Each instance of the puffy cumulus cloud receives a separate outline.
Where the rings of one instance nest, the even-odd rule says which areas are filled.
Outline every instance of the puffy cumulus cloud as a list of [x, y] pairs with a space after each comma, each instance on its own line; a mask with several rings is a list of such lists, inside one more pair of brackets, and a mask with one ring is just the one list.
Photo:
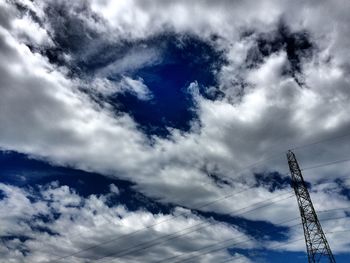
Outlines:
[[[147, 137], [140, 131], [132, 118], [126, 114], [112, 113], [111, 106], [105, 102], [98, 104], [79, 89], [86, 84], [86, 79], [71, 78], [67, 67], [59, 67], [42, 53], [37, 53], [27, 47], [20, 36], [22, 31], [31, 32], [37, 25], [25, 28], [4, 10], [16, 10], [8, 4], [1, 4], [0, 53], [1, 60], [0, 119], [0, 144], [2, 148], [21, 152], [59, 164], [119, 177], [135, 182], [138, 190], [161, 201], [179, 204], [192, 208], [222, 197], [223, 192], [234, 194], [257, 183], [253, 172], [268, 174], [273, 170], [285, 174], [287, 167], [283, 152], [288, 148], [348, 133], [350, 123], [349, 114], [349, 76], [346, 61], [347, 52], [346, 15], [341, 12], [346, 9], [336, 1], [330, 9], [327, 2], [273, 1], [257, 2], [249, 1], [200, 1], [193, 3], [181, 1], [94, 1], [91, 5], [77, 1], [71, 9], [65, 2], [54, 4], [50, 1], [30, 8], [44, 23], [43, 30], [34, 41], [39, 44], [41, 33], [49, 32], [60, 52], [69, 54], [73, 60], [85, 61], [98, 55], [105, 56], [103, 47], [115, 38], [119, 41], [124, 38], [131, 42], [167, 31], [196, 34], [205, 39], [213, 35], [220, 36], [216, 45], [226, 51], [228, 62], [218, 73], [218, 85], [224, 96], [216, 101], [201, 97], [196, 82], [190, 86], [199, 121], [193, 121], [191, 130], [185, 133], [173, 128], [169, 138]], [[120, 74], [160, 62], [160, 52], [146, 47], [137, 47], [125, 55], [118, 49], [111, 62], [98, 67], [92, 88], [103, 94], [126, 90], [136, 93], [142, 100], [150, 95], [141, 79], [132, 79], [126, 75], [118, 87], [107, 78], [116, 73]], [[246, 58], [258, 41], [260, 33], [275, 32], [280, 24], [280, 16], [291, 30], [306, 30], [312, 42], [316, 44], [314, 56], [298, 60], [303, 81], [302, 85], [288, 71], [294, 58], [284, 45], [275, 50], [270, 46], [258, 65], [246, 66]], [[288, 193], [287, 188], [271, 191], [266, 187], [259, 185], [244, 193], [246, 199], [238, 195], [202, 210], [226, 213], [249, 206], [261, 200], [276, 198]], [[303, 166], [330, 161], [329, 156], [336, 160], [350, 154], [344, 137], [339, 140], [316, 145], [307, 149], [296, 150]], [[243, 215], [249, 219], [277, 223], [282, 215], [296, 215], [295, 200], [287, 199], [279, 205], [274, 205], [267, 211]], [[307, 179], [315, 183], [330, 177], [347, 176], [349, 163], [306, 172]], [[321, 189], [314, 195], [317, 206], [344, 204], [343, 195]], [[268, 158], [258, 166], [243, 170], [247, 165]], [[323, 16], [329, 22], [325, 28], [319, 21]], [[271, 153], [278, 153], [278, 158], [269, 158]], [[332, 16], [325, 16], [326, 10], [332, 10]], [[224, 178], [228, 183], [214, 180]], [[60, 11], [70, 18], [59, 16]]]
[[[84, 198], [75, 193], [73, 189], [66, 186], [60, 186], [56, 181], [48, 185], [39, 186], [37, 190], [25, 190], [10, 185], [0, 184], [0, 188], [4, 195], [0, 202], [1, 212], [0, 221], [2, 226], [0, 235], [3, 243], [0, 250], [1, 258], [9, 262], [49, 262], [66, 255], [75, 254], [64, 259], [73, 262], [85, 262], [93, 260], [99, 262], [110, 262], [116, 259], [121, 262], [139, 262], [142, 257], [142, 262], [151, 262], [172, 257], [179, 259], [184, 259], [190, 255], [194, 257], [191, 262], [207, 262], [218, 261], [231, 257], [225, 250], [221, 250], [196, 257], [191, 252], [196, 251], [204, 247], [209, 247], [226, 240], [233, 242], [239, 237], [248, 241], [240, 244], [239, 248], [248, 248], [256, 246], [254, 240], [237, 228], [192, 214], [181, 209], [175, 210], [173, 214], [153, 214], [141, 210], [130, 212], [122, 205], [107, 206], [109, 198], [115, 194], [115, 186], [111, 186], [111, 192], [104, 195], [92, 195]], [[244, 256], [237, 254], [232, 256], [238, 258], [243, 262], [250, 262]]]

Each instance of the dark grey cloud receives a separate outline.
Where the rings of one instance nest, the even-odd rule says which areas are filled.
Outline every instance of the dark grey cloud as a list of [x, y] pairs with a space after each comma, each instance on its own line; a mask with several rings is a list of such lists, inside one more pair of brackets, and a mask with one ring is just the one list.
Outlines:
[[312, 38], [306, 30], [294, 32], [288, 27], [282, 19], [275, 31], [258, 34], [255, 38], [256, 45], [251, 48], [248, 52], [246, 60], [246, 65], [249, 67], [256, 67], [262, 64], [265, 58], [271, 56], [271, 54], [279, 52], [283, 49], [286, 53], [287, 57], [287, 62], [282, 73], [292, 76], [299, 84], [303, 84], [301, 73], [302, 75], [302, 65], [311, 60], [316, 48], [316, 43], [312, 43]]
[[[67, 2], [54, 3], [27, 2], [26, 6], [45, 22], [41, 25], [29, 16], [3, 15], [9, 10], [17, 10], [10, 3], [2, 4], [0, 39], [0, 80], [0, 149], [17, 151], [58, 164], [71, 166], [133, 181], [141, 192], [160, 201], [193, 207], [220, 197], [226, 192], [234, 193], [249, 185], [258, 183], [254, 175], [274, 171], [283, 174], [287, 168], [283, 153], [290, 146], [307, 143], [347, 133], [350, 126], [349, 109], [348, 38], [349, 14], [344, 12], [346, 3], [328, 3], [277, 1], [267, 1], [258, 4], [254, 1], [221, 2], [217, 4], [206, 2], [164, 1], [146, 5], [138, 1], [122, 2], [108, 1], [76, 2], [70, 7]], [[224, 51], [228, 63], [217, 69], [218, 85], [224, 95], [218, 100], [210, 100], [200, 95], [198, 84], [194, 82], [187, 87], [195, 100], [198, 122], [193, 122], [188, 132], [182, 132], [175, 128], [171, 129], [171, 135], [166, 139], [154, 136], [151, 143], [128, 114], [115, 115], [108, 103], [97, 104], [79, 89], [87, 83], [86, 75], [71, 74], [72, 67], [96, 62], [94, 81], [102, 80], [112, 72], [137, 68], [140, 61], [157, 63], [160, 49], [144, 47], [141, 42], [170, 30], [181, 35], [192, 33], [209, 42], [213, 35], [217, 35], [216, 48]], [[337, 142], [321, 144], [317, 147], [296, 151], [303, 165], [340, 159], [350, 154], [345, 138]], [[288, 188], [278, 187], [274, 191], [260, 184], [247, 193], [244, 200], [239, 196], [206, 209], [219, 213], [228, 213], [234, 201], [236, 209], [251, 205], [259, 199], [276, 197], [286, 192]], [[244, 216], [251, 220], [264, 220], [275, 223], [284, 215], [294, 215], [297, 211], [294, 200], [289, 200], [266, 211]], [[312, 193], [316, 205], [328, 208], [347, 204], [348, 200], [343, 193], [319, 188]], [[347, 175], [348, 163], [324, 169], [308, 171], [307, 177], [311, 184], [327, 178]], [[298, 47], [290, 50], [287, 43], [274, 48], [270, 41], [280, 41], [281, 33], [275, 33], [282, 15], [290, 32], [291, 44]], [[276, 152], [281, 153], [278, 158], [238, 174], [241, 169]], [[259, 64], [254, 67], [247, 66], [246, 58], [252, 50], [258, 52]], [[42, 36], [49, 35], [52, 42], [49, 48], [38, 39], [30, 39], [39, 28]], [[234, 183], [217, 186], [208, 173], [217, 174]], [[306, 88], [300, 88], [292, 74], [285, 74], [287, 69], [302, 75]], [[248, 28], [258, 37], [240, 37]], [[268, 43], [259, 48], [259, 37]], [[30, 48], [30, 41], [37, 43], [38, 49]], [[130, 48], [126, 54], [121, 50], [129, 44]], [[22, 195], [18, 194], [25, 204], [31, 206]], [[293, 249], [304, 249], [301, 243]], [[116, 87], [106, 85], [107, 91]], [[61, 208], [68, 213], [73, 211]]]

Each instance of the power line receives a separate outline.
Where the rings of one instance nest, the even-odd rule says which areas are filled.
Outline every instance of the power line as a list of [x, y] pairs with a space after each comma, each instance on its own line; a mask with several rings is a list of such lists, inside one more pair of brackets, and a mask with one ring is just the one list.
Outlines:
[[326, 142], [336, 140], [343, 138], [348, 137], [350, 136], [350, 133], [345, 133], [347, 134], [340, 135], [340, 136], [324, 138], [324, 139], [316, 141], [306, 144], [298, 145], [294, 147], [291, 147], [290, 150], [296, 150], [301, 149], [312, 146]]
[[[167, 241], [182, 237], [199, 230], [207, 227], [211, 225], [211, 223], [203, 222], [205, 223], [200, 223], [195, 225], [188, 228], [183, 229], [174, 233], [158, 238], [155, 239], [149, 242], [137, 244], [136, 247], [140, 247], [142, 248], [138, 249], [135, 250], [135, 247], [131, 247], [117, 252], [113, 252], [97, 260], [98, 261], [99, 261], [104, 258], [112, 256], [125, 256], [131, 253], [136, 253], [148, 248], [152, 247], [156, 245], [162, 244]], [[291, 195], [286, 198], [281, 199], [269, 204], [265, 205], [237, 214], [233, 215], [236, 216], [241, 215], [264, 207], [269, 206], [280, 201], [282, 201], [289, 198], [294, 196], [295, 195]], [[325, 210], [328, 211], [332, 211], [342, 209], [346, 209], [344, 208], [335, 208], [337, 209]], [[184, 231], [185, 230], [192, 230], [178, 235], [176, 235]], [[152, 242], [160, 240], [162, 240], [160, 242], [152, 243]], [[146, 245], [147, 246], [143, 247], [142, 246]], [[199, 227], [200, 228], [195, 228], [195, 227]], [[167, 238], [168, 239], [163, 239], [163, 238]], [[321, 211], [319, 212], [323, 212], [325, 211]], [[299, 217], [295, 218], [298, 219]], [[262, 201], [265, 202], [267, 201]], [[114, 260], [116, 259], [111, 259]]]
[[[151, 225], [134, 231], [105, 241], [88, 247], [67, 255], [57, 258], [52, 261], [48, 261], [54, 263], [70, 257], [73, 256], [77, 255], [83, 252], [90, 250], [121, 239], [123, 238], [127, 238], [148, 229], [153, 228], [156, 226], [174, 219], [178, 218], [178, 217], [187, 215], [187, 211], [182, 213], [178, 214], [156, 223], [152, 224]], [[192, 210], [199, 210], [203, 208], [211, 205], [218, 202], [240, 194], [256, 187], [255, 185], [252, 186], [247, 188], [239, 192], [227, 195], [213, 201], [206, 203], [195, 208], [190, 209]]]
[[[188, 213], [184, 212], [170, 217], [166, 219], [156, 223], [152, 224], [151, 225], [120, 236], [99, 243], [85, 248], [58, 258], [57, 258], [52, 261], [48, 261], [52, 263], [57, 262], [58, 262], [64, 259], [81, 254], [81, 253], [104, 245], [123, 238], [127, 238], [148, 229], [150, 229], [156, 226], [174, 219], [187, 214]], [[195, 208], [189, 209], [194, 210], [199, 210], [203, 208], [211, 205], [218, 202], [229, 198], [247, 191], [256, 187], [256, 185], [253, 185], [239, 192], [226, 195], [220, 198], [201, 205]], [[316, 168], [323, 166], [332, 165], [337, 162], [346, 161], [349, 159], [345, 159], [347, 160], [342, 160], [331, 162], [332, 163], [321, 164], [314, 167], [308, 167], [303, 170], [308, 169], [308, 170]]]
[[[270, 249], [275, 249], [279, 247], [282, 247], [288, 244], [296, 242], [303, 240], [305, 239], [303, 238], [298, 238], [300, 239], [295, 239], [291, 241], [290, 241], [280, 244], [270, 247]], [[350, 230], [350, 229], [345, 229], [343, 230], [335, 231], [331, 231], [325, 232], [325, 234], [342, 233], [349, 232]], [[243, 255], [239, 255], [241, 256], [234, 257], [234, 258], [232, 257], [226, 260], [219, 262], [221, 263], [230, 262], [228, 261], [236, 260], [242, 257], [246, 257]], [[340, 218], [335, 218], [338, 219]]]
[[[193, 252], [198, 252], [202, 250], [205, 250], [209, 248], [214, 248], [210, 250], [205, 252], [199, 253], [196, 255], [191, 256], [187, 258], [172, 262], [174, 263], [185, 262], [194, 258], [217, 251], [228, 248], [227, 244], [226, 246], [222, 246], [222, 244], [234, 241], [236, 239], [241, 237], [245, 237], [244, 235], [240, 235], [240, 236], [233, 238], [231, 238], [215, 244], [214, 245], [210, 245], [204, 248], [202, 248]], [[241, 241], [228, 245], [230, 246], [238, 245], [249, 241], [255, 240], [255, 237], [251, 237], [246, 240]], [[180, 255], [164, 259], [160, 261], [158, 261], [155, 263], [169, 262], [169, 259], [172, 259], [180, 257], [185, 255]], [[299, 219], [299, 217], [296, 217], [291, 219], [285, 220], [276, 225], [288, 223], [293, 221]], [[349, 218], [349, 216], [342, 216], [342, 217], [324, 219], [321, 221], [339, 220], [337, 219]], [[301, 225], [301, 223], [300, 223], [289, 226], [289, 228], [295, 227]], [[332, 209], [328, 210], [324, 210], [321, 212], [328, 212], [336, 210], [336, 209]], [[265, 234], [268, 233], [275, 232], [273, 231], [267, 231], [269, 232], [265, 232]], [[304, 238], [299, 239], [303, 241]], [[261, 228], [263, 229], [267, 228], [265, 227], [266, 228]], [[219, 247], [215, 247], [218, 246], [219, 244]]]
[[[201, 255], [202, 253], [198, 253], [200, 251], [208, 249], [221, 244], [231, 242], [238, 238], [243, 237], [246, 235], [242, 234], [237, 237], [231, 238], [220, 242], [213, 245], [209, 245], [207, 246], [194, 251], [190, 252], [191, 253], [197, 252], [198, 254], [199, 255], [194, 255], [188, 258], [184, 259], [186, 261], [195, 257], [197, 257]], [[154, 263], [169, 262], [170, 259], [171, 260], [181, 257], [185, 257], [189, 255], [180, 254], [182, 255], [179, 255], [173, 256], [156, 262]], [[252, 238], [249, 238], [249, 239], [245, 241], [241, 241], [237, 243], [232, 244], [230, 245], [234, 245], [238, 244], [252, 240]], [[298, 219], [300, 217], [295, 217], [297, 218], [290, 219], [286, 221], [282, 222], [284, 223]], [[209, 251], [209, 252], [203, 254], [206, 254], [211, 252], [213, 251]], [[179, 261], [174, 261], [177, 262], [181, 262]], [[222, 249], [221, 247], [220, 250]], [[226, 249], [226, 246], [225, 247]], [[181, 261], [182, 263], [182, 260]]]
[[[191, 253], [196, 252], [220, 245], [220, 244], [229, 242], [240, 237], [246, 237], [243, 234], [239, 236], [234, 238], [231, 238], [215, 244], [214, 245], [210, 245], [204, 248], [202, 248], [196, 251], [191, 252]], [[283, 225], [287, 223], [291, 222], [300, 218], [301, 217], [295, 217], [295, 218], [284, 220], [276, 224], [277, 225]], [[172, 259], [180, 257], [185, 255], [179, 255], [177, 256], [176, 256], [159, 261], [155, 262], [158, 263], [165, 262], [169, 262], [169, 259]], [[175, 261], [174, 263], [183, 262], [187, 261], [192, 258], [200, 256], [202, 253], [198, 253], [198, 255], [195, 255], [183, 260], [179, 261]], [[229, 245], [231, 246], [239, 244], [250, 241], [256, 239], [253, 237], [249, 238], [248, 239], [248, 240], [237, 242], [233, 244]], [[320, 212], [329, 212], [331, 211], [344, 209], [345, 208], [340, 208], [338, 209], [323, 210]], [[227, 247], [226, 245], [225, 247], [213, 250], [211, 250], [203, 254], [207, 254]], [[299, 223], [288, 227], [289, 228], [297, 226], [301, 224], [302, 223]], [[348, 218], [346, 217], [341, 217], [332, 219], [333, 220], [344, 218]], [[266, 233], [270, 233], [274, 231], [270, 231]], [[262, 230], [266, 228], [268, 227], [263, 227]], [[329, 219], [325, 220], [322, 221], [324, 221], [331, 220]], [[348, 206], [347, 209], [349, 208]]]
[[[311, 143], [298, 145], [293, 147], [289, 147], [290, 150], [296, 150], [305, 148], [319, 144], [326, 142], [340, 139], [345, 138], [350, 136], [350, 133], [346, 133], [348, 134], [339, 135], [341, 136], [331, 137], [325, 138]], [[275, 157], [281, 154], [284, 154], [285, 151], [280, 151], [270, 155], [269, 156], [251, 164], [242, 169], [237, 173], [240, 173], [248, 169], [256, 166], [261, 163], [275, 159], [274, 157]]]
[[[86, 251], [99, 247], [117, 240], [124, 238], [128, 238], [128, 237], [141, 232], [141, 231], [149, 229], [161, 224], [185, 215], [187, 214], [186, 212], [175, 215], [171, 217], [151, 225], [134, 231], [130, 233], [122, 235], [112, 239], [104, 241], [95, 245], [93, 245], [77, 251], [55, 259], [53, 261], [49, 261], [49, 262], [54, 263], [62, 260], [79, 254]], [[216, 203], [247, 191], [256, 187], [257, 186], [253, 185], [236, 193], [229, 194], [221, 197], [221, 198], [205, 203], [197, 207], [191, 208], [188, 209], [194, 210], [198, 210]], [[258, 164], [260, 162], [256, 162], [258, 163], [252, 164], [242, 169], [237, 172], [238, 174], [245, 170]], [[263, 161], [265, 160], [261, 160], [261, 162]], [[181, 206], [185, 208], [187, 207]]]
[[[178, 214], [167, 219], [156, 223], [146, 227], [139, 229], [127, 234], [99, 243], [66, 255], [55, 259], [52, 261], [48, 261], [53, 263], [69, 257], [77, 255], [81, 253], [89, 250], [112, 242], [117, 240], [131, 236], [144, 230], [152, 228], [162, 223], [164, 223], [183, 215], [187, 214], [186, 213]], [[328, 141], [334, 140], [350, 136], [350, 134], [346, 134], [344, 135], [331, 138], [328, 138], [311, 143], [297, 146], [290, 149], [299, 149], [303, 148], [322, 143]], [[249, 190], [257, 186], [252, 186], [237, 193], [227, 195], [217, 200], [212, 201], [204, 204], [196, 208], [191, 208], [194, 210], [198, 210], [212, 204], [220, 201]], [[238, 174], [247, 169], [254, 167], [259, 164], [273, 159], [277, 154], [273, 154], [268, 157], [251, 164], [239, 170], [236, 174]], [[307, 169], [312, 169], [311, 167]]]
[[[158, 238], [148, 242], [137, 244], [136, 247], [140, 247], [142, 248], [138, 249], [135, 250], [135, 247], [130, 247], [117, 252], [114, 252], [103, 257], [97, 260], [99, 261], [104, 258], [111, 256], [124, 256], [129, 254], [132, 253], [138, 252], [143, 250], [163, 243], [166, 241], [172, 240], [189, 234], [209, 226], [210, 225], [212, 224], [205, 222], [204, 223], [200, 223], [195, 225], [188, 228], [183, 229], [174, 233]], [[263, 208], [263, 207], [273, 205], [270, 203], [266, 205], [265, 205], [237, 214], [233, 215], [236, 216], [241, 215], [255, 210]], [[281, 199], [276, 201], [272, 203], [276, 203], [284, 200], [294, 196], [295, 195], [291, 195], [286, 198]], [[237, 210], [230, 212], [227, 214], [229, 215], [234, 212], [236, 212], [240, 210], [247, 209], [245, 208]], [[191, 231], [183, 233], [179, 235], [176, 235], [184, 231], [185, 230], [191, 230]], [[151, 242], [157, 241], [161, 239], [161, 242], [153, 243]], [[258, 203], [262, 203], [267, 201], [269, 200], [264, 201]], [[201, 227], [193, 229], [194, 227], [198, 227], [199, 226]], [[334, 210], [339, 210], [338, 208], [336, 209], [331, 209]], [[275, 199], [277, 197], [275, 197], [271, 199]], [[164, 240], [163, 239], [163, 238], [168, 238]], [[142, 246], [146, 245], [147, 246], [143, 247]]]
[[[195, 225], [188, 228], [183, 229], [174, 233], [158, 238], [155, 239], [149, 242], [137, 244], [136, 247], [137, 247], [145, 245], [147, 246], [135, 250], [135, 247], [131, 247], [123, 250], [121, 251], [111, 253], [97, 260], [98, 261], [99, 261], [104, 258], [112, 256], [125, 256], [131, 253], [136, 253], [148, 248], [152, 247], [156, 245], [163, 244], [164, 242], [172, 240], [189, 234], [199, 230], [207, 227], [211, 225], [211, 223], [203, 222], [205, 223], [200, 223]], [[291, 195], [286, 198], [281, 199], [269, 204], [261, 206], [258, 207], [245, 212], [234, 215], [235, 216], [241, 215], [264, 207], [269, 206], [280, 201], [282, 201], [289, 198], [294, 196], [295, 195]], [[345, 207], [347, 208], [342, 207], [344, 208], [338, 208], [327, 210], [323, 210], [319, 213], [333, 211], [343, 209], [350, 208], [350, 207]], [[191, 231], [183, 233], [179, 235], [178, 234], [185, 230], [191, 230]], [[152, 243], [152, 242], [160, 240], [161, 240], [161, 242]], [[199, 226], [201, 227], [193, 229], [194, 227], [198, 227]], [[294, 220], [299, 218], [300, 217], [296, 217]], [[163, 240], [162, 240], [163, 238], [168, 238]], [[167, 258], [168, 261], [171, 258]]]
[[[124, 238], [128, 238], [128, 237], [141, 232], [141, 231], [149, 229], [154, 227], [158, 225], [169, 221], [179, 217], [188, 214], [185, 212], [173, 216], [171, 217], [151, 225], [134, 231], [130, 233], [122, 235], [117, 237], [85, 248], [58, 258], [54, 259], [53, 261], [49, 261], [49, 262], [54, 263], [62, 260], [79, 254], [86, 251], [99, 247], [117, 240]], [[256, 187], [256, 185], [253, 185], [236, 193], [229, 194], [221, 197], [221, 198], [203, 204], [197, 207], [191, 208], [188, 209], [194, 210], [198, 210], [216, 203], [247, 191]], [[254, 164], [252, 164], [238, 171], [238, 174], [246, 169], [250, 169], [248, 168], [258, 164], [258, 162]]]
[[302, 171], [318, 168], [332, 165], [336, 164], [350, 161], [350, 158], [346, 158], [348, 159], [336, 160], [331, 162], [320, 164], [319, 164], [312, 166], [301, 169], [301, 171]]
[[[175, 233], [169, 234], [151, 241], [152, 242], [160, 240], [162, 241], [160, 242], [148, 244], [149, 242], [146, 242], [146, 246], [139, 249], [131, 250], [135, 248], [134, 246], [124, 250], [116, 252], [111, 253], [98, 259], [97, 262], [104, 258], [112, 256], [125, 256], [131, 253], [136, 253], [145, 249], [161, 244], [170, 240], [176, 239], [180, 237], [185, 236], [191, 233], [212, 225], [211, 222], [202, 222], [176, 232]], [[236, 210], [230, 212], [226, 215], [236, 216], [240, 216], [265, 207], [270, 206], [276, 203], [290, 198], [295, 195], [290, 195], [286, 197], [278, 200], [273, 201], [270, 203], [262, 205], [246, 211], [245, 210], [253, 205]], [[266, 202], [277, 198], [275, 197], [254, 204], [254, 206], [258, 204]], [[191, 230], [191, 231], [183, 233], [179, 235], [178, 234], [185, 230]], [[284, 194], [277, 196], [278, 197], [283, 196], [290, 193], [291, 191]], [[145, 243], [141, 243], [136, 246], [137, 247], [145, 245]], [[238, 211], [243, 211], [237, 214]], [[163, 238], [168, 238], [164, 240], [162, 240]], [[120, 253], [125, 252], [127, 253]]]
[[[294, 150], [306, 148], [312, 146], [326, 142], [340, 139], [345, 138], [350, 136], [350, 133], [346, 133], [348, 134], [339, 135], [341, 136], [331, 137], [325, 138], [311, 143], [298, 145], [293, 147], [289, 147], [290, 150]], [[274, 154], [269, 155], [269, 156], [251, 164], [239, 171], [239, 173], [248, 169], [256, 166], [261, 163], [275, 159], [274, 157], [275, 157], [281, 154], [284, 154], [285, 151], [279, 151]], [[278, 147], [273, 147], [276, 148]]]

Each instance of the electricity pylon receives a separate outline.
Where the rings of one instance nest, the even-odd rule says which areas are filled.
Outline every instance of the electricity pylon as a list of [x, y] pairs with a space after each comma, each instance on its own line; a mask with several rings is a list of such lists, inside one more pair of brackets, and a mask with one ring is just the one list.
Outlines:
[[331, 250], [321, 226], [311, 200], [306, 184], [304, 180], [299, 166], [294, 153], [291, 151], [287, 151], [287, 157], [292, 179], [292, 186], [295, 192], [301, 216], [305, 239], [309, 263], [317, 263], [324, 262], [335, 263], [335, 259], [331, 251]]

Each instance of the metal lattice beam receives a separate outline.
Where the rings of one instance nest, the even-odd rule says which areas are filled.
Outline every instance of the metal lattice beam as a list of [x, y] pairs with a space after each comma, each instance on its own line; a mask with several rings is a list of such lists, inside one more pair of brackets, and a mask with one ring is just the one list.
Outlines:
[[302, 221], [309, 263], [319, 263], [324, 262], [335, 263], [335, 259], [332, 253], [314, 208], [307, 188], [306, 184], [304, 180], [299, 166], [294, 153], [291, 151], [287, 151], [287, 157], [292, 179], [292, 186], [294, 189], [298, 204]]

